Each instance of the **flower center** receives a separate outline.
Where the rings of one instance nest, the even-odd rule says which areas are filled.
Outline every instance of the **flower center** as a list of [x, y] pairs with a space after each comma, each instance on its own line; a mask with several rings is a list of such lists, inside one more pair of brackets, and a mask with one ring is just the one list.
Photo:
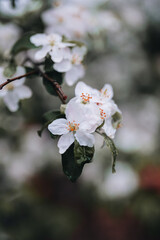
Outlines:
[[49, 40], [50, 46], [54, 46], [55, 44], [55, 40], [53, 39], [51, 39]]
[[91, 101], [89, 100], [93, 98], [89, 95], [91, 94], [86, 93], [85, 95], [83, 92], [81, 96], [80, 96], [82, 99], [82, 103], [85, 104], [90, 102]]
[[72, 57], [72, 62], [71, 60], [72, 64], [80, 64], [81, 62], [81, 61], [78, 55], [76, 54], [75, 53]]
[[8, 91], [12, 91], [14, 89], [14, 85], [11, 83], [5, 86], [5, 87]]
[[104, 109], [99, 108], [100, 110], [100, 115], [102, 120], [106, 118], [106, 113], [102, 110]]
[[79, 124], [75, 123], [74, 119], [73, 122], [70, 122], [70, 120], [67, 124], [67, 128], [66, 126], [67, 130], [69, 130], [71, 132], [77, 131], [79, 128]]
[[64, 18], [61, 16], [58, 17], [58, 22], [61, 23], [65, 22], [64, 21]]

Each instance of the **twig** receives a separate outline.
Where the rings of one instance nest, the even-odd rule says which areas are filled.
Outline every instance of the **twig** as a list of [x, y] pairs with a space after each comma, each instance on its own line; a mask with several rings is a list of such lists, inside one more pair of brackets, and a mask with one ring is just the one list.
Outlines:
[[54, 87], [56, 92], [58, 96], [64, 105], [65, 103], [65, 99], [66, 101], [67, 97], [64, 93], [61, 87], [55, 80], [51, 78], [38, 67], [40, 65], [35, 63], [30, 59], [28, 58], [24, 61], [30, 61], [34, 66], [35, 70], [34, 70], [23, 75], [21, 75], [11, 79], [7, 79], [7, 81], [0, 85], [0, 90], [4, 88], [3, 87], [10, 83], [14, 81], [22, 78], [25, 77], [29, 76], [36, 73], [40, 73], [40, 75], [44, 77], [47, 80], [52, 83], [53, 87]]
[[5, 86], [10, 83], [16, 80], [18, 80], [25, 77], [32, 75], [38, 72], [37, 70], [33, 70], [33, 71], [26, 73], [26, 74], [15, 77], [16, 78], [7, 79], [7, 81], [0, 85], [0, 90], [2, 90], [4, 86]]
[[67, 97], [64, 93], [60, 85], [55, 80], [51, 78], [38, 67], [38, 64], [35, 63], [31, 60], [33, 59], [27, 58], [27, 61], [30, 61], [34, 66], [34, 67], [41, 75], [42, 76], [50, 82], [52, 83], [53, 87], [54, 87], [56, 92], [58, 96], [62, 102], [64, 105], [65, 103], [65, 99], [66, 101]]

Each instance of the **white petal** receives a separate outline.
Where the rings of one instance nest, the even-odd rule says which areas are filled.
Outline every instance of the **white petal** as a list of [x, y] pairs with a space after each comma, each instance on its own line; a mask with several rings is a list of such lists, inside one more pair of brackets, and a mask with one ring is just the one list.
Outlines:
[[31, 35], [30, 41], [36, 46], [42, 46], [47, 44], [48, 43], [47, 36], [46, 34], [36, 34], [32, 36]]
[[26, 99], [31, 97], [32, 96], [32, 92], [30, 88], [26, 86], [20, 86], [16, 88], [15, 87], [14, 91], [18, 98], [19, 99]]
[[114, 138], [116, 131], [116, 130], [117, 129], [113, 128], [112, 124], [112, 120], [110, 117], [109, 119], [105, 119], [105, 122], [103, 128], [107, 136], [111, 137], [109, 138]]
[[51, 46], [47, 45], [47, 46], [42, 47], [42, 49], [38, 50], [35, 55], [35, 59], [38, 60], [39, 60], [45, 57], [50, 50], [51, 50]]
[[[16, 71], [16, 73], [11, 77], [14, 78], [18, 76], [24, 75], [26, 73], [25, 68], [21, 66], [17, 66]], [[23, 79], [20, 79], [16, 81], [12, 82], [13, 86], [18, 87], [16, 86], [20, 86], [25, 82], [25, 78], [21, 78]]]
[[47, 38], [49, 42], [53, 40], [54, 41], [57, 43], [61, 43], [62, 39], [62, 35], [61, 37], [60, 35], [55, 33], [50, 33], [52, 34], [47, 35]]
[[58, 142], [59, 153], [62, 154], [67, 150], [74, 141], [74, 139], [73, 132], [70, 132], [61, 136]]
[[54, 61], [52, 62], [59, 63], [62, 61], [63, 57], [63, 50], [61, 49], [56, 48], [58, 47], [52, 47], [52, 51], [49, 53], [51, 57], [51, 59]]
[[71, 86], [77, 81], [85, 75], [85, 71], [83, 66], [81, 65], [76, 66], [72, 67], [72, 69], [68, 71], [65, 75], [65, 80], [68, 85]]
[[105, 84], [103, 88], [102, 89], [102, 93], [104, 96], [105, 97], [108, 99], [114, 98], [113, 97], [113, 89], [111, 85], [109, 84]]
[[68, 60], [63, 60], [59, 63], [55, 63], [54, 65], [54, 69], [59, 72], [66, 72], [70, 70], [72, 66], [71, 62]]
[[78, 82], [75, 88], [75, 95], [78, 97], [80, 97], [82, 93], [86, 94], [86, 93], [91, 95], [94, 96], [99, 96], [99, 91], [91, 87], [84, 83], [85, 82], [79, 81], [81, 82]]
[[54, 120], [51, 124], [49, 124], [48, 128], [51, 133], [55, 135], [60, 135], [68, 133], [69, 131], [67, 128], [67, 120], [63, 118], [59, 118], [61, 119]]
[[72, 52], [74, 53], [72, 54], [76, 54], [83, 58], [83, 57], [86, 53], [87, 52], [87, 48], [84, 46], [82, 47], [77, 47], [73, 48]]
[[94, 143], [95, 143], [95, 139], [93, 135], [92, 134], [80, 131], [77, 131], [75, 135], [76, 138], [80, 145], [84, 146], [93, 147]]
[[18, 102], [19, 100], [17, 96], [14, 91], [11, 91], [7, 93], [3, 100], [4, 100], [5, 103], [8, 108], [11, 112], [13, 112], [17, 111], [19, 107]]

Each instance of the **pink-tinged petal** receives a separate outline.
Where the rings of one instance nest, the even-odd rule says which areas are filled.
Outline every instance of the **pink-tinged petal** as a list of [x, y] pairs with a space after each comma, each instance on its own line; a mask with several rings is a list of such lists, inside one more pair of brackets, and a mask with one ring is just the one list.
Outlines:
[[112, 120], [110, 117], [109, 119], [105, 119], [105, 122], [103, 128], [107, 136], [108, 136], [113, 139], [115, 135], [116, 131], [116, 130], [112, 125]]
[[68, 133], [69, 131], [67, 127], [67, 120], [63, 118], [59, 118], [61, 119], [54, 120], [50, 125], [49, 123], [48, 129], [52, 134], [57, 135], [62, 135]]
[[58, 142], [59, 153], [62, 154], [69, 148], [74, 141], [74, 139], [73, 132], [70, 132], [61, 136]]
[[63, 50], [56, 47], [52, 47], [52, 51], [49, 53], [53, 62], [58, 63], [60, 63], [63, 59]]
[[32, 43], [36, 46], [42, 46], [47, 44], [48, 43], [47, 36], [46, 34], [36, 34], [30, 37], [31, 44]]
[[80, 145], [83, 146], [93, 147], [93, 146], [95, 142], [95, 138], [92, 134], [80, 131], [77, 131], [75, 135], [76, 138]]
[[101, 90], [103, 96], [108, 99], [112, 99], [113, 97], [113, 89], [111, 85], [109, 84], [105, 84], [103, 88]]
[[75, 66], [71, 68], [72, 69], [68, 71], [65, 75], [65, 80], [68, 85], [71, 86], [79, 80], [79, 79], [84, 77], [85, 73], [84, 67], [81, 65], [77, 65], [79, 66]]
[[35, 59], [38, 60], [40, 60], [44, 58], [51, 49], [51, 46], [47, 45], [47, 46], [42, 47], [42, 49], [38, 50], [35, 55]]
[[11, 91], [7, 93], [4, 98], [3, 97], [4, 102], [8, 108], [11, 112], [14, 112], [18, 110], [19, 106], [18, 104], [19, 100], [15, 92], [13, 91]]
[[63, 60], [59, 63], [55, 63], [54, 65], [54, 69], [59, 72], [66, 72], [70, 70], [72, 66], [71, 62], [68, 60]]
[[19, 99], [26, 99], [31, 97], [32, 96], [32, 92], [30, 88], [26, 86], [20, 86], [16, 88], [15, 87], [14, 91], [18, 98]]

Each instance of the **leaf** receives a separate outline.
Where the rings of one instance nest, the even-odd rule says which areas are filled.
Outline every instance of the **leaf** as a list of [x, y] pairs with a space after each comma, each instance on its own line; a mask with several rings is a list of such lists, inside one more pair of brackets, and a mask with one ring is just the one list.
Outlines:
[[122, 120], [122, 116], [121, 113], [117, 112], [112, 116], [112, 124], [115, 129], [117, 129], [119, 126]]
[[113, 161], [112, 166], [112, 173], [115, 173], [116, 171], [115, 167], [116, 163], [116, 159], [118, 154], [118, 152], [112, 139], [107, 136], [107, 135], [103, 133], [104, 134], [100, 134], [103, 136], [107, 146], [109, 147], [111, 152], [112, 152]]
[[44, 69], [46, 73], [54, 71], [53, 70], [53, 62], [50, 56], [48, 56], [45, 58], [45, 62]]
[[[53, 84], [45, 78], [43, 76], [43, 84], [45, 87], [48, 93], [52, 95], [57, 96], [57, 93], [55, 89]], [[62, 78], [63, 80], [62, 75], [62, 74], [57, 72], [54, 70], [51, 71], [53, 72], [46, 72], [47, 75], [51, 78], [57, 82], [61, 85], [62, 83]]]
[[[41, 137], [43, 132], [48, 126], [51, 122], [59, 118], [63, 118], [66, 116], [59, 111], [50, 111], [46, 113], [45, 113], [42, 118], [43, 120], [43, 124], [40, 130], [37, 131], [38, 135]], [[50, 134], [52, 138], [56, 138], [57, 136], [50, 133]]]
[[76, 140], [67, 150], [63, 155], [62, 153], [62, 162], [63, 170], [66, 176], [73, 182], [75, 182], [81, 174], [84, 166], [87, 163], [91, 162], [92, 159], [94, 154], [94, 147], [90, 148], [85, 146], [80, 146], [78, 142]]
[[19, 52], [31, 49], [38, 48], [35, 45], [30, 42], [30, 38], [33, 34], [33, 32], [31, 33], [32, 32], [28, 33], [27, 33], [22, 36], [23, 37], [19, 39], [13, 46], [11, 50], [11, 54], [14, 55], [18, 54]]
[[15, 63], [11, 62], [13, 63], [11, 63], [4, 69], [3, 73], [6, 78], [10, 78], [14, 75], [16, 71], [16, 67]]

